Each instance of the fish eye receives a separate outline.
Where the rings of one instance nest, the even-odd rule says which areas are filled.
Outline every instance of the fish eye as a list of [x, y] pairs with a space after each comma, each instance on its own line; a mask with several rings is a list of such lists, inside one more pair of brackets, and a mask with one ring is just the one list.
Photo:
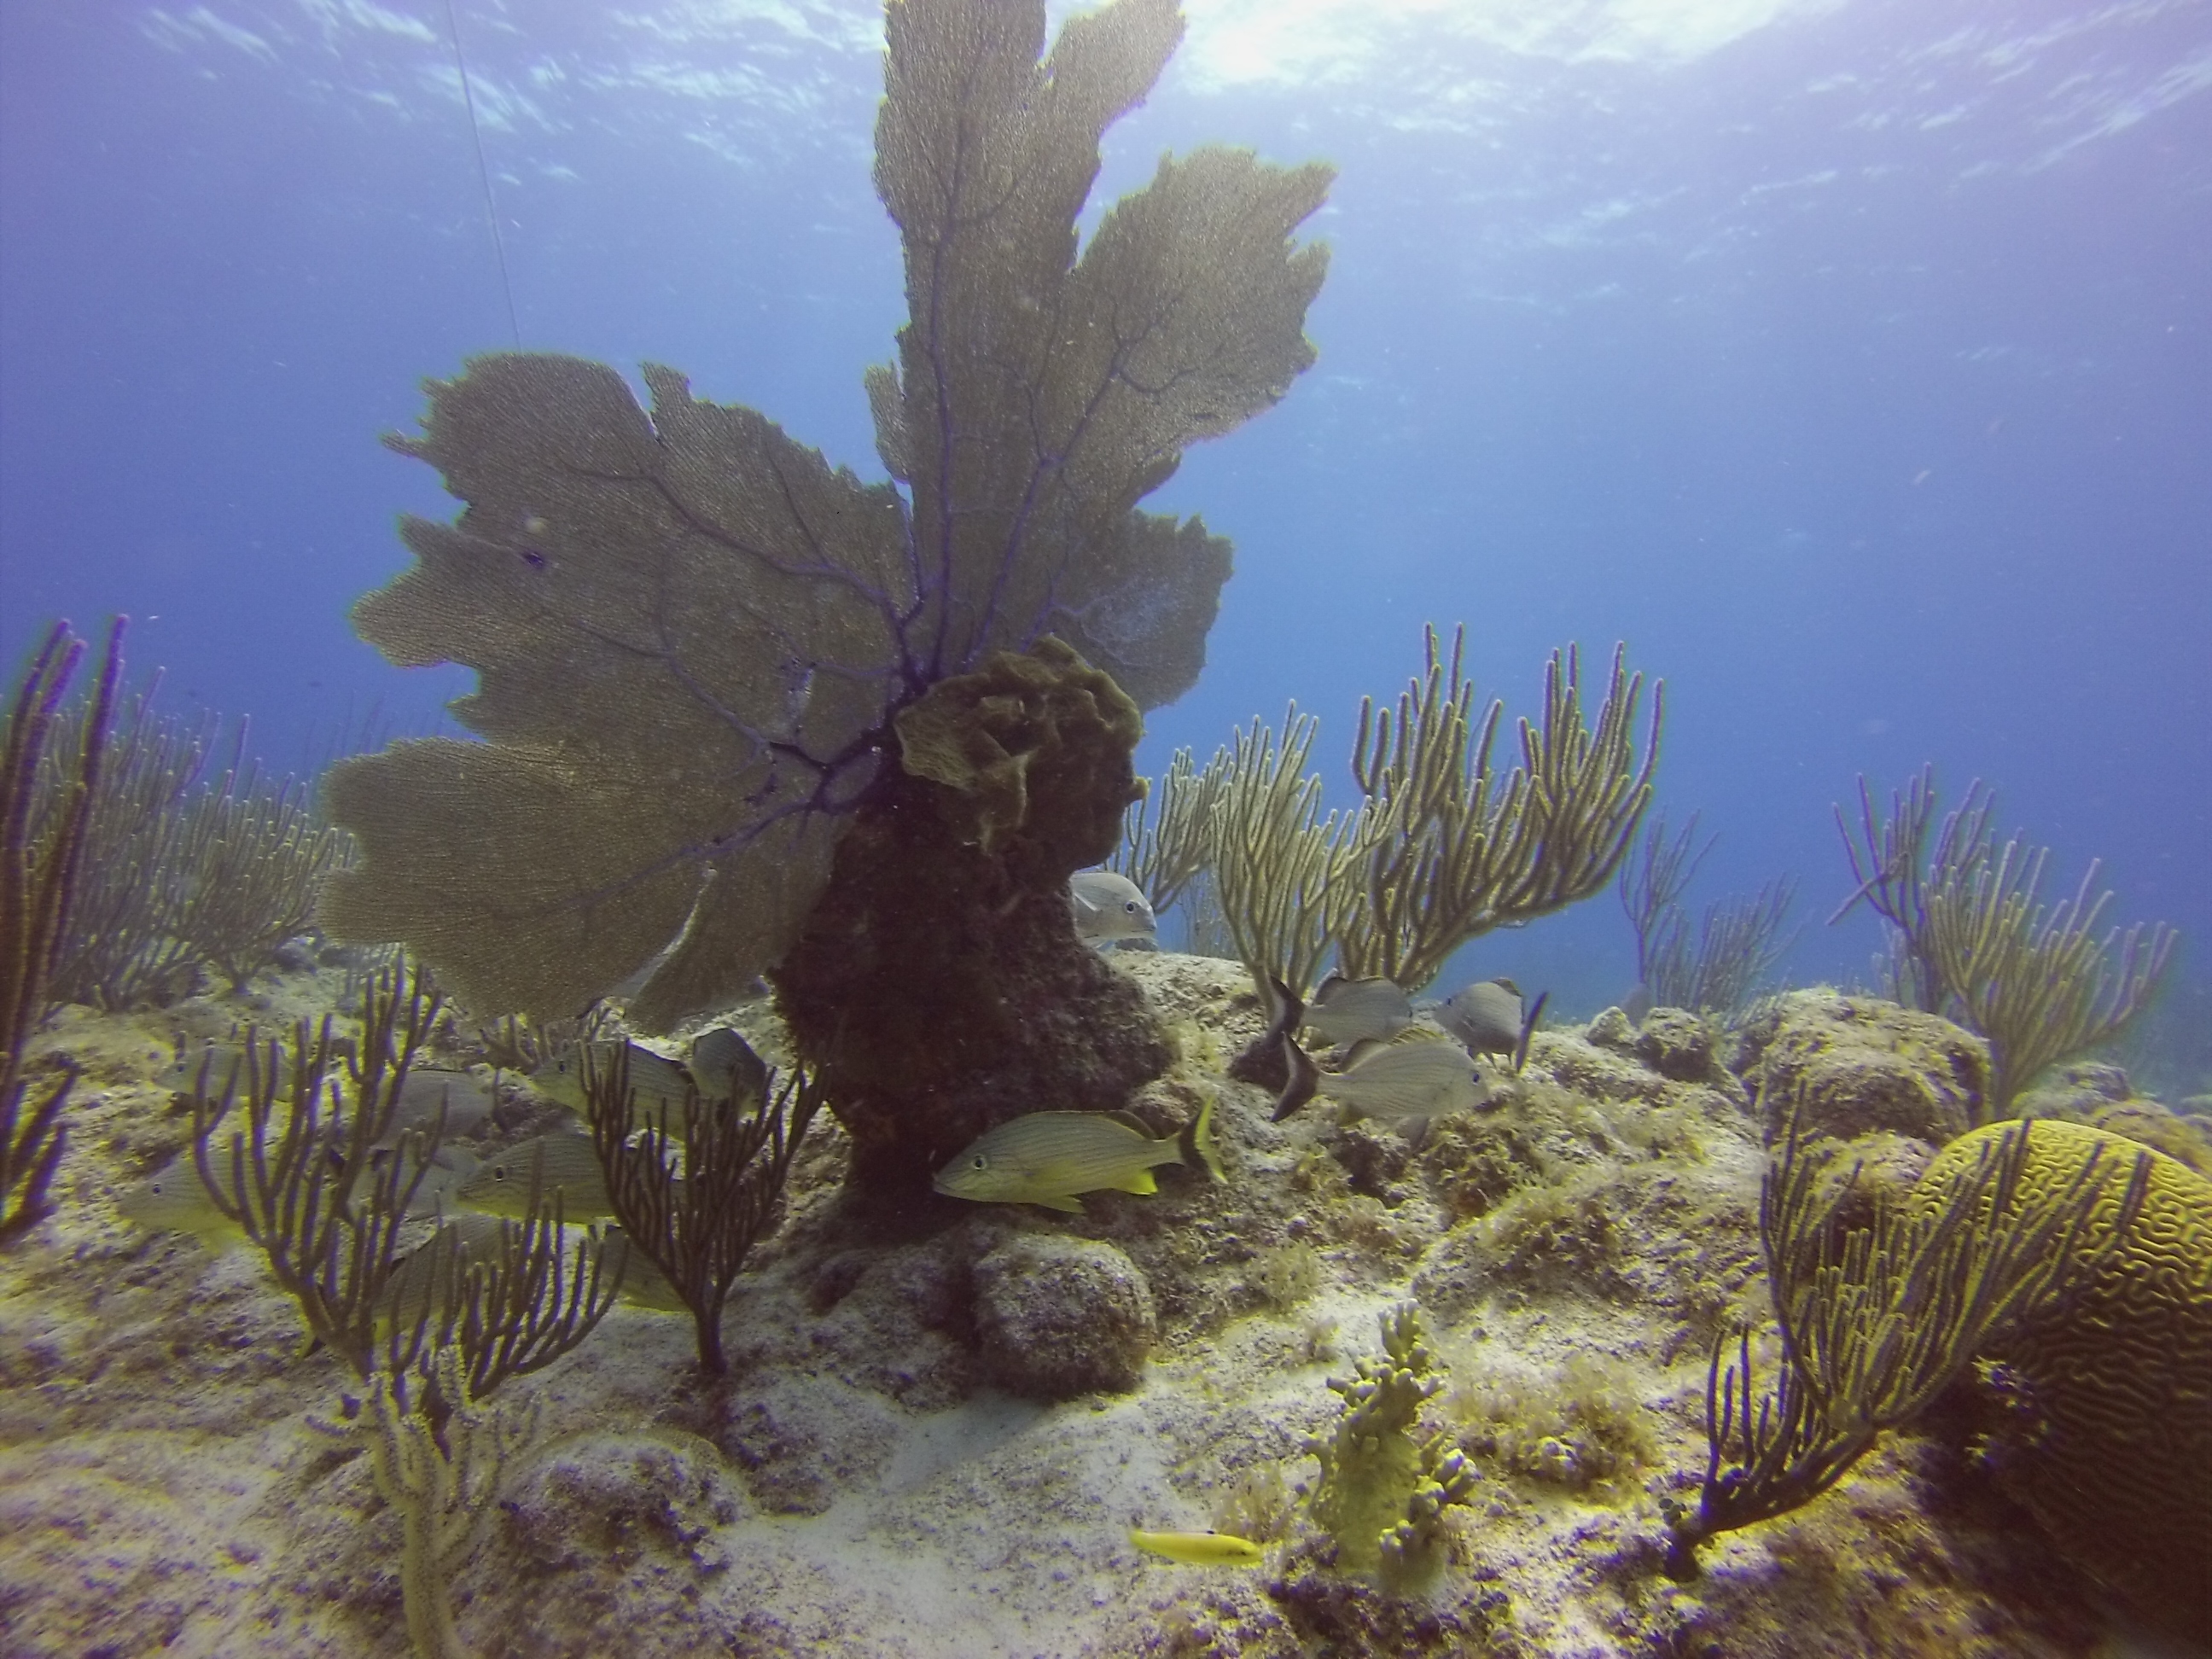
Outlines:
[[1133, 899], [1125, 902], [1125, 911], [1133, 915], [1137, 913], [1139, 908], [1139, 902]]
[[986, 1156], [978, 1154], [971, 1162], [971, 1168], [979, 1171], [985, 1170], [988, 1167], [988, 1161]]

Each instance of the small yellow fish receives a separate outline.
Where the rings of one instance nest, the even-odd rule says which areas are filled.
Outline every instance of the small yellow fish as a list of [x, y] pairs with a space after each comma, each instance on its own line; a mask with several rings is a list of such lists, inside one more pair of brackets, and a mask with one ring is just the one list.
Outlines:
[[1131, 1528], [1127, 1534], [1132, 1544], [1140, 1549], [1182, 1564], [1215, 1566], [1258, 1566], [1266, 1560], [1263, 1546], [1239, 1536], [1209, 1531], [1151, 1531]]
[[588, 1135], [563, 1132], [537, 1136], [484, 1157], [473, 1173], [453, 1192], [456, 1203], [491, 1214], [519, 1218], [526, 1213], [535, 1169], [546, 1203], [556, 1188], [562, 1190], [563, 1221], [581, 1222], [611, 1215], [612, 1208], [593, 1142]]
[[935, 1175], [934, 1187], [941, 1194], [978, 1202], [1033, 1203], [1066, 1212], [1085, 1213], [1076, 1194], [1103, 1188], [1149, 1195], [1158, 1190], [1151, 1169], [1161, 1164], [1200, 1162], [1215, 1181], [1223, 1178], [1212, 1138], [1212, 1099], [1210, 1094], [1194, 1124], [1180, 1134], [1154, 1138], [1140, 1121], [1121, 1113], [1042, 1112], [1024, 1115], [984, 1133]]

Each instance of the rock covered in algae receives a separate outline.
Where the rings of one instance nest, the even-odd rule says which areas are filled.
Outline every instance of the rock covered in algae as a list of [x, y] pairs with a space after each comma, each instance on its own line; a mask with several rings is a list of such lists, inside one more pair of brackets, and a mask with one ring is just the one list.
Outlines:
[[1777, 997], [1744, 1024], [1732, 1069], [1754, 1083], [1764, 1083], [1769, 1102], [1787, 1101], [1802, 1086], [1820, 1100], [1820, 1117], [1810, 1131], [1841, 1140], [1883, 1131], [1942, 1145], [1974, 1125], [1985, 1109], [1990, 1067], [1986, 1043], [1949, 1021], [1874, 998], [1806, 989]]
[[1031, 1110], [1115, 1110], [1171, 1059], [1140, 989], [1076, 939], [1065, 884], [1073, 871], [1103, 860], [1118, 842], [1124, 809], [1141, 793], [1130, 760], [1142, 719], [1113, 680], [1050, 638], [1030, 653], [997, 653], [980, 672], [941, 682], [899, 720], [907, 757], [864, 805], [838, 848], [830, 884], [775, 979], [781, 1009], [853, 1141], [852, 1181], [881, 1197], [923, 1200], [933, 1171], [986, 1128]]
[[2013, 1115], [2024, 1119], [2050, 1119], [2079, 1123], [2123, 1135], [2173, 1157], [2202, 1175], [2212, 1177], [2212, 1121], [2174, 1112], [2158, 1100], [2136, 1096], [2124, 1069], [2106, 1063], [2086, 1062], [2059, 1067], [2041, 1085], [2018, 1097]]
[[1584, 1038], [1594, 1045], [1634, 1056], [1661, 1075], [1678, 1082], [1719, 1084], [1728, 1076], [1716, 1044], [1713, 1028], [1698, 1013], [1682, 1009], [1661, 1007], [1650, 1010], [1639, 1024], [1632, 1023], [1620, 1008], [1609, 1008], [1591, 1022]]
[[1103, 1243], [1039, 1234], [1018, 1236], [985, 1255], [975, 1266], [975, 1319], [984, 1375], [1011, 1394], [1050, 1401], [1088, 1393], [1127, 1391], [1137, 1385], [1158, 1331], [1153, 1298], [1146, 1276], [1121, 1249]]

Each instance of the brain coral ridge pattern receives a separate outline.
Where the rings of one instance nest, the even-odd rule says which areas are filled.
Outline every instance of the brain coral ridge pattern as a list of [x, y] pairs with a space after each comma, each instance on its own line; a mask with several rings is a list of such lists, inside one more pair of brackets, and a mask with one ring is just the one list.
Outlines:
[[[2008, 1373], [2031, 1409], [2023, 1443], [1996, 1447], [1996, 1476], [2075, 1563], [2196, 1641], [2212, 1641], [2212, 1184], [2177, 1160], [2102, 1130], [2049, 1121], [2032, 1126], [2029, 1153], [2008, 1216], [2017, 1218], [2059, 1201], [2093, 1158], [2137, 1170], [2134, 1182], [2108, 1181], [2076, 1248], [2081, 1264], [1999, 1334], [1983, 1355]], [[1942, 1151], [1917, 1188], [1923, 1202], [1938, 1203], [1948, 1183], [1971, 1172], [1983, 1143], [2022, 1128], [1998, 1123], [1959, 1138]]]

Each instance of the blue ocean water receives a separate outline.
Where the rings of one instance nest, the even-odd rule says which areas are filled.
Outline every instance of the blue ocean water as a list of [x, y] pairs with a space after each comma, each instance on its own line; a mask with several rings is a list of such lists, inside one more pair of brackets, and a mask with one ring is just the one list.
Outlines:
[[[1592, 673], [1623, 639], [1634, 667], [1668, 683], [1661, 802], [1721, 834], [1692, 903], [1790, 874], [1800, 887], [1795, 976], [1863, 975], [1872, 924], [1820, 925], [1850, 886], [1830, 810], [1868, 772], [1885, 791], [1932, 761], [1953, 799], [1977, 775], [1999, 789], [2001, 822], [2055, 848], [2064, 886], [2096, 855], [2125, 920], [2166, 919], [2202, 945], [2212, 928], [2212, 4], [2005, 3], [2003, 0], [1189, 1], [1190, 35], [1151, 100], [1114, 129], [1092, 213], [1175, 151], [1218, 140], [1340, 168], [1329, 206], [1307, 227], [1332, 247], [1331, 277], [1308, 323], [1321, 358], [1280, 407], [1190, 457], [1149, 506], [1203, 514], [1238, 550], [1202, 684], [1151, 720], [1146, 769], [1296, 701], [1324, 721], [1317, 752], [1339, 796], [1360, 696], [1392, 695], [1419, 665], [1422, 624], [1466, 623], [1480, 684], [1528, 710], [1550, 650], [1579, 640]], [[883, 26], [868, 1], [644, 0], [629, 7], [399, 0], [214, 0], [197, 6], [0, 0], [0, 653], [13, 661], [46, 617], [131, 613], [133, 667], [165, 669], [164, 704], [251, 714], [261, 753], [295, 768], [365, 720], [423, 730], [465, 676], [390, 669], [347, 629], [346, 606], [404, 566], [393, 515], [451, 511], [434, 473], [374, 441], [421, 413], [420, 380], [514, 345], [682, 368], [702, 395], [751, 404], [864, 476], [880, 477], [860, 379], [902, 317], [897, 242], [869, 183]], [[1628, 929], [1608, 897], [1477, 944], [1464, 961], [1594, 1008], [1633, 978]]]

